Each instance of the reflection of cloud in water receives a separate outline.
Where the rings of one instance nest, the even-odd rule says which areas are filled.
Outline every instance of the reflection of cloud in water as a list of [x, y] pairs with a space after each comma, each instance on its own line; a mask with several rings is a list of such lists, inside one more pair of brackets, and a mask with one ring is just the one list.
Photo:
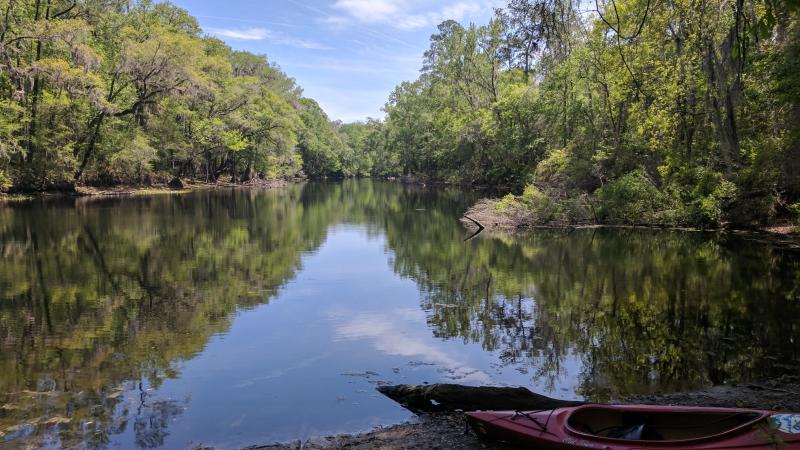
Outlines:
[[273, 369], [263, 376], [259, 376], [246, 379], [232, 387], [236, 388], [244, 388], [252, 386], [258, 382], [265, 381], [281, 377], [294, 370], [306, 368], [312, 365], [316, 362], [329, 356], [330, 352], [325, 353], [311, 358], [309, 358], [302, 360], [296, 364], [283, 368]]
[[424, 314], [410, 309], [396, 309], [386, 313], [366, 313], [351, 315], [344, 315], [336, 314], [337, 318], [344, 319], [344, 322], [336, 327], [336, 334], [339, 339], [371, 339], [375, 348], [379, 351], [391, 356], [402, 356], [437, 364], [442, 367], [439, 371], [444, 377], [463, 382], [471, 382], [483, 384], [494, 384], [490, 376], [481, 370], [468, 366], [456, 359], [446, 352], [421, 338], [413, 336], [414, 332], [409, 325], [420, 322], [421, 314], [424, 322]]

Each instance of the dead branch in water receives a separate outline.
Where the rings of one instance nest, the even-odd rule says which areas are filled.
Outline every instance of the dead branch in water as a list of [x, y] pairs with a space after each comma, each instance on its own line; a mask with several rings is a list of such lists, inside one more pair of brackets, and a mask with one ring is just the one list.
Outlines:
[[470, 241], [476, 237], [485, 230], [486, 227], [478, 221], [467, 215], [464, 215], [463, 217], [474, 223], [477, 227], [478, 225], [478, 230], [473, 234], [464, 240], [464, 242]]

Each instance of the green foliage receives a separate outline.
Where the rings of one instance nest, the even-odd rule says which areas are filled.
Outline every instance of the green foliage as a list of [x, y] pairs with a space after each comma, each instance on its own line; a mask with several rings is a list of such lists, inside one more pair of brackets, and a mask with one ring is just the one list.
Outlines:
[[431, 39], [419, 80], [400, 84], [390, 96], [386, 109], [384, 149], [398, 157], [398, 173], [518, 190], [534, 181], [538, 194], [506, 197], [499, 206], [521, 223], [559, 222], [574, 215], [550, 212], [572, 209], [564, 205], [596, 206], [600, 222], [716, 226], [728, 223], [755, 225], [780, 219], [781, 205], [794, 202], [800, 195], [800, 122], [798, 60], [800, 53], [800, 29], [797, 10], [766, 0], [748, 0], [742, 10], [726, 8], [721, 0], [715, 0], [707, 15], [699, 16], [689, 0], [655, 4], [642, 0], [620, 0], [600, 8], [588, 23], [569, 1], [511, 0], [488, 25], [465, 27], [453, 21], [444, 21]]
[[351, 175], [349, 167], [343, 167], [342, 151], [345, 147], [338, 132], [330, 127], [330, 120], [323, 110], [315, 101], [308, 99], [303, 99], [300, 117], [305, 127], [300, 135], [299, 144], [299, 150], [304, 162], [304, 170], [306, 174], [313, 177], [340, 176]]
[[4, 171], [0, 170], [0, 191], [3, 191], [9, 189], [12, 185], [12, 181], [9, 175]]
[[[234, 51], [220, 40], [205, 36], [192, 16], [170, 3], [134, 2], [124, 7], [114, 2], [71, 2], [56, 0], [49, 2], [2, 2], [5, 20], [0, 33], [0, 169], [10, 181], [3, 184], [3, 189], [33, 190], [72, 186], [77, 183], [147, 182], [154, 177], [179, 176], [215, 180], [223, 176], [239, 182], [259, 177], [290, 176], [301, 171], [297, 136], [302, 135], [308, 141], [322, 141], [336, 157], [345, 151], [334, 125], [326, 119], [307, 125], [299, 117], [306, 108], [299, 86], [263, 56]], [[44, 14], [48, 11], [64, 11], [58, 14]]]
[[652, 182], [643, 169], [638, 169], [610, 182], [597, 190], [596, 195], [599, 202], [598, 217], [605, 222], [621, 224], [662, 223], [665, 212], [670, 208], [669, 200]]
[[527, 185], [520, 195], [509, 194], [502, 198], [496, 205], [496, 209], [502, 214], [512, 217], [518, 226], [534, 226], [551, 225], [562, 226], [572, 224], [592, 223], [593, 218], [592, 206], [585, 196], [572, 196], [564, 191], [553, 188], [543, 190], [533, 185]]
[[796, 203], [789, 205], [789, 209], [792, 215], [792, 222], [796, 225], [800, 225], [800, 202], [796, 202]]
[[737, 187], [734, 183], [723, 178], [720, 173], [701, 167], [685, 168], [677, 179], [672, 180], [668, 189], [671, 191], [676, 207], [665, 216], [665, 223], [674, 224], [684, 224], [706, 226], [716, 226], [724, 221], [724, 207], [729, 204], [735, 199], [737, 192]]
[[[431, 38], [419, 79], [400, 83], [388, 97], [385, 119], [352, 124], [333, 123], [316, 102], [302, 97], [299, 86], [264, 57], [233, 50], [219, 40], [203, 35], [195, 19], [170, 3], [136, 2], [126, 9], [109, 3], [52, 1], [49, 5], [68, 12], [48, 19], [40, 2], [5, 2], [9, 20], [0, 37], [0, 167], [16, 189], [41, 189], [80, 182], [139, 181], [162, 175], [239, 181], [304, 172], [313, 177], [402, 176], [478, 185], [519, 192], [532, 182], [556, 207], [555, 221], [583, 218], [586, 207], [598, 206], [600, 221], [718, 226], [723, 224], [758, 225], [778, 220], [800, 196], [800, 27], [797, 8], [770, 0], [746, 0], [741, 8], [731, 8], [722, 0], [712, 0], [700, 16], [690, 0], [654, 4], [646, 0], [618, 0], [599, 8], [591, 18], [577, 11], [574, 1], [511, 0], [485, 26], [445, 20]], [[542, 221], [542, 200], [532, 207], [533, 223]], [[515, 214], [524, 217], [524, 200]]]
[[16, 133], [20, 131], [23, 120], [24, 108], [15, 102], [4, 99], [0, 101], [0, 157], [4, 160], [9, 160], [10, 156], [20, 150], [19, 142], [15, 138]]
[[115, 180], [134, 180], [140, 182], [144, 182], [145, 177], [151, 172], [153, 163], [156, 157], [156, 151], [150, 145], [146, 137], [138, 132], [133, 140], [123, 143], [119, 146], [122, 150], [112, 154], [109, 159], [109, 165], [107, 173]]

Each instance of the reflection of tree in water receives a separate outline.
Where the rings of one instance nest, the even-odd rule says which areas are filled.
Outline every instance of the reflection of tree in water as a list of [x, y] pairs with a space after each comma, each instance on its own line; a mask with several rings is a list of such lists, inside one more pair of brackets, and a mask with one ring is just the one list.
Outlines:
[[172, 419], [177, 416], [183, 411], [183, 407], [174, 401], [166, 400], [160, 400], [148, 405], [144, 411], [140, 411], [137, 415], [134, 423], [135, 441], [138, 447], [143, 448], [157, 448], [164, 445], [164, 440], [169, 433], [167, 429]]
[[[540, 230], [526, 237], [486, 237], [463, 245], [441, 234], [422, 241], [408, 241], [387, 232], [395, 255], [395, 270], [418, 281], [423, 291], [422, 307], [429, 313], [429, 322], [437, 336], [481, 343], [486, 350], [498, 351], [504, 364], [511, 365], [552, 386], [555, 380], [564, 374], [563, 362], [571, 353], [582, 359], [581, 392], [588, 397], [601, 400], [617, 394], [663, 389], [684, 390], [704, 384], [779, 375], [798, 362], [798, 330], [794, 324], [800, 316], [800, 303], [796, 299], [799, 255], [796, 250], [719, 235], [641, 230], [576, 230], [571, 232]], [[425, 223], [425, 230], [436, 230], [438, 226]], [[404, 230], [411, 235], [424, 235], [414, 230]]]
[[140, 378], [156, 390], [165, 379], [176, 377], [175, 365], [200, 353], [211, 335], [226, 331], [235, 308], [246, 308], [264, 303], [299, 270], [303, 253], [316, 249], [324, 240], [328, 227], [337, 223], [368, 224], [371, 233], [378, 233], [389, 216], [408, 214], [419, 216], [421, 207], [432, 214], [449, 217], [451, 229], [456, 230], [457, 210], [463, 210], [471, 201], [456, 190], [437, 191], [393, 184], [350, 181], [337, 184], [296, 186], [280, 191], [229, 191], [178, 196], [84, 201], [34, 202], [0, 210], [0, 251], [5, 258], [0, 268], [0, 408], [0, 432], [27, 437], [30, 444], [39, 445], [46, 441], [62, 446], [77, 445], [103, 449], [113, 436], [133, 427], [140, 447], [159, 446], [165, 437], [170, 418], [181, 413], [179, 404], [151, 398], [132, 409], [119, 387]]
[[200, 353], [211, 335], [226, 331], [234, 309], [263, 303], [298, 270], [302, 253], [315, 248], [323, 241], [326, 225], [314, 226], [304, 220], [307, 211], [297, 205], [299, 187], [283, 193], [253, 193], [201, 194], [192, 197], [128, 199], [121, 208], [116, 200], [73, 204], [51, 203], [6, 209], [0, 229], [0, 251], [5, 257], [0, 269], [0, 405], [0, 432], [26, 424], [35, 429], [31, 440], [55, 439], [65, 446], [82, 443], [97, 448], [105, 446], [109, 435], [126, 429], [119, 421], [132, 414], [138, 444], [152, 447], [165, 437], [168, 419], [181, 411], [170, 402], [151, 400], [137, 413], [126, 410], [116, 387], [126, 380], [145, 378], [148, 384], [156, 389], [165, 378], [175, 377], [174, 364]]

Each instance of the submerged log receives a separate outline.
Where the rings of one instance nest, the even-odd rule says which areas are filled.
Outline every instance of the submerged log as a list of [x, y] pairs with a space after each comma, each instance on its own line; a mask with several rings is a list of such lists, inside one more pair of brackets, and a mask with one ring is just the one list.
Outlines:
[[477, 410], [543, 410], [580, 405], [582, 402], [555, 399], [534, 393], [524, 387], [476, 387], [451, 384], [434, 384], [430, 385], [407, 385], [379, 386], [377, 390], [406, 408], [415, 413], [424, 413], [462, 410], [466, 411]]

